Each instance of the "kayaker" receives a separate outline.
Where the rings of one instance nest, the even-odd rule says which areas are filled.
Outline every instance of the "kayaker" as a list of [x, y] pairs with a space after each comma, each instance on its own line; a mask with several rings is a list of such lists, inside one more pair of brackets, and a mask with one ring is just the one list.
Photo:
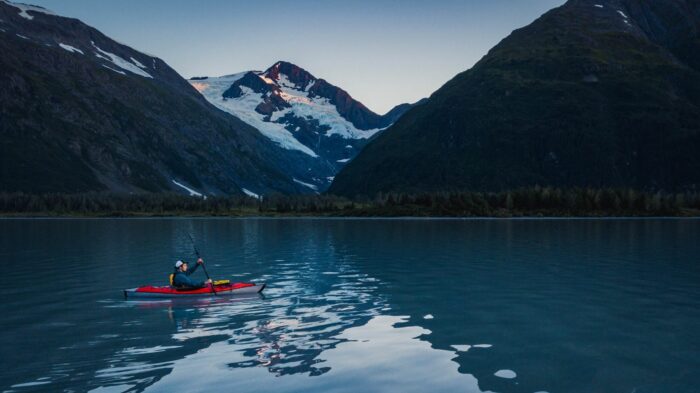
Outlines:
[[199, 258], [196, 264], [192, 270], [188, 270], [188, 266], [187, 262], [179, 260], [175, 263], [175, 270], [173, 280], [173, 286], [180, 288], [202, 288], [212, 283], [210, 279], [200, 282], [196, 282], [192, 280], [189, 276], [195, 272], [199, 266], [203, 264], [203, 259]]

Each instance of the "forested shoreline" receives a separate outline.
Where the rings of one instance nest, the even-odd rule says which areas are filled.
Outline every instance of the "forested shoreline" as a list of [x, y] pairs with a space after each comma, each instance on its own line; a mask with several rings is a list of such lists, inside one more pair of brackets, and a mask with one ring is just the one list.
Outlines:
[[461, 191], [410, 194], [400, 193], [381, 193], [372, 198], [363, 197], [352, 199], [330, 195], [291, 195], [273, 194], [260, 199], [244, 196], [210, 196], [206, 198], [186, 196], [172, 193], [150, 194], [125, 194], [103, 193], [65, 194], [56, 193], [42, 194], [0, 193], [0, 215], [8, 217], [74, 216], [79, 217], [220, 216], [240, 217], [263, 216], [396, 217], [406, 216], [421, 217], [651, 217], [659, 216], [700, 217], [700, 192], [673, 193], [648, 192], [626, 189], [559, 188], [533, 187], [504, 192], [488, 193]]

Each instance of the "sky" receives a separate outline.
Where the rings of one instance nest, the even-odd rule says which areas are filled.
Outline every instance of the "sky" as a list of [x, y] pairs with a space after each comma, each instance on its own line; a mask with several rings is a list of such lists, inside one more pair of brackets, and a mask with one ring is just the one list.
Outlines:
[[214, 0], [21, 0], [47, 8], [61, 15], [78, 18], [120, 42], [164, 60], [184, 77], [225, 75], [250, 70], [264, 70], [279, 60], [289, 61], [342, 88], [373, 111], [383, 114], [397, 104], [416, 101], [429, 95], [458, 73], [470, 68], [495, 45], [513, 30], [527, 25], [549, 9], [564, 4], [564, 0], [296, 0], [279, 1]]

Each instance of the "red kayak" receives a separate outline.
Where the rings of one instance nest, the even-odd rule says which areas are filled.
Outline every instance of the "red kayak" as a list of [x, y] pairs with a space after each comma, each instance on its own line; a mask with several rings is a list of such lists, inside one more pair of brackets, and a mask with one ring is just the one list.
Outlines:
[[192, 289], [181, 289], [170, 286], [145, 286], [124, 290], [124, 294], [125, 298], [169, 298], [203, 296], [227, 296], [243, 294], [253, 294], [262, 292], [266, 284], [242, 283], [227, 283], [229, 284], [215, 285], [213, 292], [211, 285], [202, 288]]

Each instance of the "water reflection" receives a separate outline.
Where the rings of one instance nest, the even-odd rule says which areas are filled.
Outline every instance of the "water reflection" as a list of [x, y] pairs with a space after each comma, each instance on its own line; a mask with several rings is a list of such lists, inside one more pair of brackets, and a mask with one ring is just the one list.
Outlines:
[[376, 281], [345, 266], [335, 272], [314, 272], [312, 267], [293, 269], [290, 263], [281, 260], [276, 267], [277, 273], [265, 275], [264, 280], [270, 283], [265, 296], [236, 297], [216, 299], [149, 301], [126, 302], [125, 304], [141, 311], [158, 313], [169, 319], [175, 328], [169, 339], [177, 345], [159, 343], [153, 347], [131, 348], [117, 352], [108, 362], [109, 366], [96, 372], [102, 386], [123, 386], [126, 377], [131, 377], [135, 388], [160, 381], [166, 374], [175, 373], [178, 367], [211, 369], [212, 363], [198, 365], [193, 361], [224, 343], [227, 356], [209, 360], [232, 371], [249, 368], [262, 368], [277, 377], [294, 375], [319, 376], [332, 370], [321, 354], [346, 340], [339, 335], [351, 327], [365, 324], [387, 306], [383, 296], [377, 293], [377, 285], [367, 283]]
[[[401, 391], [420, 392], [439, 386], [450, 391], [479, 392], [477, 380], [472, 375], [459, 373], [457, 364], [452, 361], [456, 352], [436, 350], [417, 338], [429, 335], [430, 331], [420, 327], [408, 316], [393, 316], [385, 295], [380, 292], [382, 282], [347, 264], [337, 264], [340, 270], [330, 271], [311, 266], [306, 269], [292, 269], [288, 262], [280, 261], [276, 267], [277, 273], [266, 276], [269, 286], [266, 295], [235, 298], [141, 302], [126, 302], [143, 312], [161, 312], [176, 328], [167, 343], [161, 342], [151, 347], [132, 347], [119, 351], [108, 361], [109, 366], [95, 373], [102, 388], [111, 386], [123, 388], [127, 380], [135, 391], [179, 389], [190, 385], [192, 372], [209, 384], [229, 384], [233, 381], [255, 381], [256, 389], [269, 388], [278, 391], [294, 391], [302, 384], [317, 391], [357, 391], [357, 380], [371, 391], [386, 391], [401, 386]], [[311, 384], [305, 377], [316, 377]]]
[[[181, 220], [54, 221], [0, 225], [0, 244], [7, 259], [23, 258], [25, 265], [8, 272], [7, 302], [1, 305], [5, 317], [0, 374], [0, 391], [93, 391], [97, 392], [200, 391], [227, 389], [321, 392], [394, 391], [522, 392], [649, 391], [688, 391], [698, 366], [700, 275], [697, 264], [699, 225], [693, 222], [537, 221]], [[191, 252], [186, 233], [192, 230], [216, 277], [268, 282], [264, 296], [154, 301], [122, 301], [119, 289], [142, 283], [164, 282], [172, 258]], [[16, 283], [30, 282], [38, 269], [60, 284], [52, 293], [36, 292]], [[47, 241], [32, 242], [38, 234]]]

